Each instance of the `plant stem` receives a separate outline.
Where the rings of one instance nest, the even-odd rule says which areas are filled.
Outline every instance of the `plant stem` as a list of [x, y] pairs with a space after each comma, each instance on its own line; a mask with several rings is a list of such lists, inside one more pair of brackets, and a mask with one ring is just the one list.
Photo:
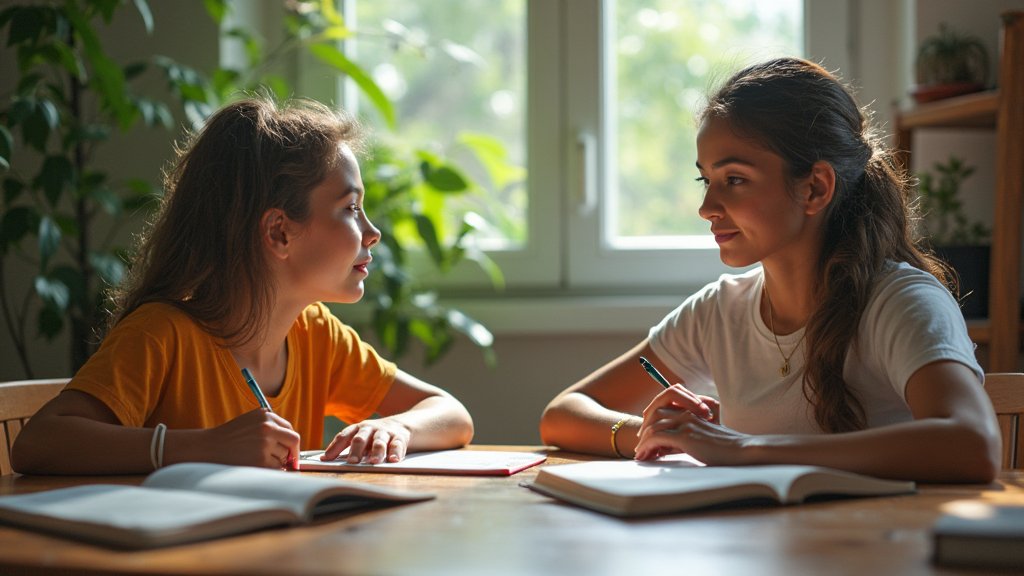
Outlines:
[[33, 379], [34, 375], [28, 357], [24, 334], [24, 322], [16, 322], [21, 325], [21, 329], [19, 330], [12, 313], [10, 309], [9, 299], [6, 288], [5, 267], [0, 259], [0, 304], [2, 308], [5, 323], [8, 331], [16, 350], [23, 369], [28, 379]]
[[[90, 289], [93, 274], [89, 260], [91, 216], [85, 195], [79, 193], [75, 203], [75, 211], [78, 224], [78, 247], [73, 255], [78, 269], [81, 271], [85, 300], [81, 306], [80, 314], [75, 314], [73, 304], [69, 304], [68, 317], [70, 321], [70, 370], [75, 372], [83, 365], [90, 355], [89, 337], [95, 314]], [[81, 94], [83, 87], [79, 78], [69, 73], [70, 103], [70, 111], [74, 126], [82, 125], [83, 121]], [[74, 147], [74, 168], [79, 182], [86, 170], [86, 156], [83, 142], [79, 138]], [[69, 32], [68, 42], [73, 48], [74, 38], [73, 33]]]

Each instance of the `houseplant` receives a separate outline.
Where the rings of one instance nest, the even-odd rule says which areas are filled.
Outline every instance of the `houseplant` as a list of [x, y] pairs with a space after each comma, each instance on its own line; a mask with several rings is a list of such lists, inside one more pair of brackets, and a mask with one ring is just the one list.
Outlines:
[[918, 178], [918, 192], [924, 217], [925, 234], [937, 255], [948, 263], [958, 275], [962, 313], [967, 318], [985, 318], [988, 314], [990, 239], [991, 230], [980, 221], [973, 221], [966, 215], [960, 193], [963, 184], [976, 170], [956, 156], [950, 156], [947, 161], [934, 163], [933, 171], [920, 174]]
[[[77, 367], [94, 351], [96, 329], [103, 323], [103, 288], [120, 281], [125, 268], [120, 249], [111, 241], [133, 213], [153, 200], [153, 186], [141, 180], [124, 181], [97, 166], [95, 153], [113, 137], [143, 124], [171, 126], [171, 114], [165, 105], [136, 93], [131, 85], [145, 64], [118, 65], [104, 50], [97, 26], [109, 22], [123, 3], [97, 0], [81, 0], [56, 3], [29, 2], [6, 7], [0, 14], [0, 30], [8, 29], [6, 48], [16, 58], [17, 76], [12, 89], [0, 102], [0, 174], [3, 180], [0, 225], [0, 305], [4, 322], [27, 378], [34, 376], [27, 345], [36, 336], [52, 340], [67, 327], [70, 331], [70, 366]], [[25, 294], [12, 294], [12, 266], [30, 266], [34, 275]], [[134, 2], [141, 24], [152, 29], [152, 16], [144, 0]]]
[[913, 90], [912, 94], [918, 103], [922, 103], [977, 91], [984, 89], [988, 76], [989, 58], [985, 46], [979, 38], [971, 35], [957, 32], [943, 22], [938, 33], [924, 39], [918, 49], [915, 64], [917, 86]]
[[[138, 223], [128, 215], [152, 203], [160, 191], [148, 181], [120, 181], [94, 163], [95, 150], [118, 133], [142, 124], [172, 126], [171, 109], [159, 100], [137, 94], [130, 86], [143, 70], [155, 67], [163, 71], [192, 128], [199, 126], [207, 115], [245, 90], [259, 90], [284, 96], [294, 93], [285, 77], [274, 74], [274, 59], [299, 53], [320, 60], [333, 71], [350, 77], [394, 126], [391, 104], [370, 77], [337, 48], [337, 40], [352, 34], [330, 3], [291, 3], [285, 21], [286, 32], [280, 45], [265, 51], [255, 36], [243, 28], [225, 31], [243, 43], [249, 60], [244, 66], [216, 68], [205, 74], [167, 57], [147, 55], [128, 65], [119, 64], [104, 48], [100, 23], [109, 23], [116, 13], [132, 3], [146, 29], [153, 29], [153, 16], [145, 0], [71, 0], [56, 3], [24, 2], [0, 10], [0, 31], [7, 30], [7, 48], [17, 56], [17, 77], [5, 79], [14, 88], [0, 104], [0, 177], [3, 181], [0, 221], [0, 311], [26, 377], [36, 377], [28, 350], [31, 340], [41, 337], [51, 341], [69, 327], [71, 348], [69, 367], [74, 372], [93, 352], [104, 317], [104, 289], [121, 281], [126, 260], [124, 250], [111, 241], [117, 230]], [[460, 168], [437, 153], [420, 152], [409, 156], [390, 155], [390, 165], [364, 170], [367, 188], [384, 189], [367, 207], [381, 228], [399, 230], [377, 254], [378, 279], [366, 296], [374, 308], [372, 325], [394, 357], [402, 354], [411, 338], [426, 345], [428, 362], [440, 358], [453, 341], [453, 332], [463, 332], [491, 358], [491, 337], [487, 329], [462, 313], [438, 305], [428, 290], [405, 272], [405, 253], [415, 244], [423, 244], [434, 265], [443, 271], [462, 259], [477, 259], [495, 282], [501, 284], [500, 270], [465, 241], [473, 234], [474, 219], [466, 219], [453, 234], [444, 234], [444, 198], [473, 192], [479, 188]], [[13, 294], [5, 275], [14, 261], [25, 262], [37, 272], [24, 294]], [[219, 24], [231, 5], [225, 0], [207, 0], [203, 5]], [[377, 174], [402, 180], [374, 179]]]

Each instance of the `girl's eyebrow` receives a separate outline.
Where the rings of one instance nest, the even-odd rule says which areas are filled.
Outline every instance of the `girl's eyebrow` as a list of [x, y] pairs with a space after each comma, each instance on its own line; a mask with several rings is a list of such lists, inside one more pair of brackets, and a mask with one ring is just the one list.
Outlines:
[[[740, 157], [734, 156], [729, 156], [712, 164], [711, 167], [716, 169], [728, 164], [738, 164], [746, 166], [755, 167], [755, 163]], [[703, 169], [703, 167], [698, 160], [695, 165], [699, 169]]]
[[338, 201], [344, 199], [350, 195], [354, 195], [359, 196], [363, 191], [360, 187], [352, 186], [347, 189], [343, 190], [337, 197]]

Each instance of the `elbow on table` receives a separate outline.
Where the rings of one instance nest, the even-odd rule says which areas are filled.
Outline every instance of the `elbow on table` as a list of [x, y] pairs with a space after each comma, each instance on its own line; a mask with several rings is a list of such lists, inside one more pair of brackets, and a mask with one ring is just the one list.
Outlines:
[[22, 474], [36, 474], [46, 472], [43, 468], [46, 459], [41, 457], [42, 450], [32, 445], [31, 432], [27, 435], [24, 431], [17, 436], [11, 448], [10, 460], [13, 471]]
[[574, 416], [575, 412], [560, 403], [556, 399], [547, 405], [541, 416], [539, 427], [540, 436], [543, 444], [547, 446], [553, 446], [568, 450], [583, 448], [575, 441], [580, 435], [580, 421]]
[[962, 450], [957, 450], [959, 463], [958, 472], [963, 477], [958, 480], [967, 483], [990, 483], [995, 479], [1001, 468], [1002, 462], [1002, 442], [999, 434], [992, 431], [980, 430], [973, 428], [968, 428], [964, 433], [969, 439]]

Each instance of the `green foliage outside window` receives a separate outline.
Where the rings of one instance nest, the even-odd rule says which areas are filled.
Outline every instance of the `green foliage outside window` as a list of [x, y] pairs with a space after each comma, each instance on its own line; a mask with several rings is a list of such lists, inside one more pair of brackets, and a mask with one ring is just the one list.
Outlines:
[[[148, 32], [154, 21], [146, 0], [67, 0], [63, 2], [28, 2], [13, 4], [0, 11], [0, 31], [7, 30], [6, 49], [16, 53], [18, 77], [12, 93], [0, 95], [0, 174], [3, 192], [0, 219], [0, 305], [5, 326], [16, 348], [27, 378], [35, 377], [27, 346], [34, 337], [52, 340], [70, 326], [72, 371], [81, 365], [94, 350], [98, 328], [104, 322], [104, 288], [122, 281], [127, 254], [112, 242], [120, 228], [133, 222], [131, 215], [153, 204], [160, 191], [148, 181], [123, 181], [96, 166], [95, 151], [109, 140], [140, 125], [173, 127], [169, 105], [132, 89], [133, 80], [152, 65], [162, 70], [193, 129], [218, 107], [251, 91], [271, 92], [282, 98], [294, 94], [284, 74], [273, 73], [275, 60], [298, 55], [318, 60], [326, 71], [351, 77], [391, 127], [395, 127], [394, 106], [367, 73], [338, 48], [338, 41], [354, 35], [330, 2], [288, 2], [283, 42], [269, 50], [248, 30], [236, 29], [225, 32], [243, 43], [249, 61], [244, 66], [203, 72], [164, 56], [149, 56], [127, 64], [115, 61], [104, 48], [98, 26], [131, 4]], [[369, 214], [386, 235], [366, 292], [374, 307], [373, 328], [393, 356], [400, 356], [414, 339], [426, 345], [428, 363], [441, 357], [461, 331], [491, 356], [491, 335], [483, 326], [459, 312], [439, 306], [434, 295], [407, 272], [408, 253], [422, 247], [436, 268], [445, 272], [464, 259], [476, 260], [497, 287], [503, 283], [499, 269], [469, 241], [485, 221], [471, 212], [452, 226], [441, 217], [450, 198], [478, 193], [481, 187], [457, 164], [435, 151], [419, 150], [401, 154], [381, 147], [363, 168]], [[494, 152], [494, 140], [467, 138], [468, 146], [496, 180], [514, 168]], [[8, 270], [15, 259], [37, 269], [30, 290], [23, 295], [9, 293]], [[207, 0], [204, 4], [214, 21], [221, 22], [230, 6], [225, 0]], [[33, 322], [28, 311], [39, 309]]]

